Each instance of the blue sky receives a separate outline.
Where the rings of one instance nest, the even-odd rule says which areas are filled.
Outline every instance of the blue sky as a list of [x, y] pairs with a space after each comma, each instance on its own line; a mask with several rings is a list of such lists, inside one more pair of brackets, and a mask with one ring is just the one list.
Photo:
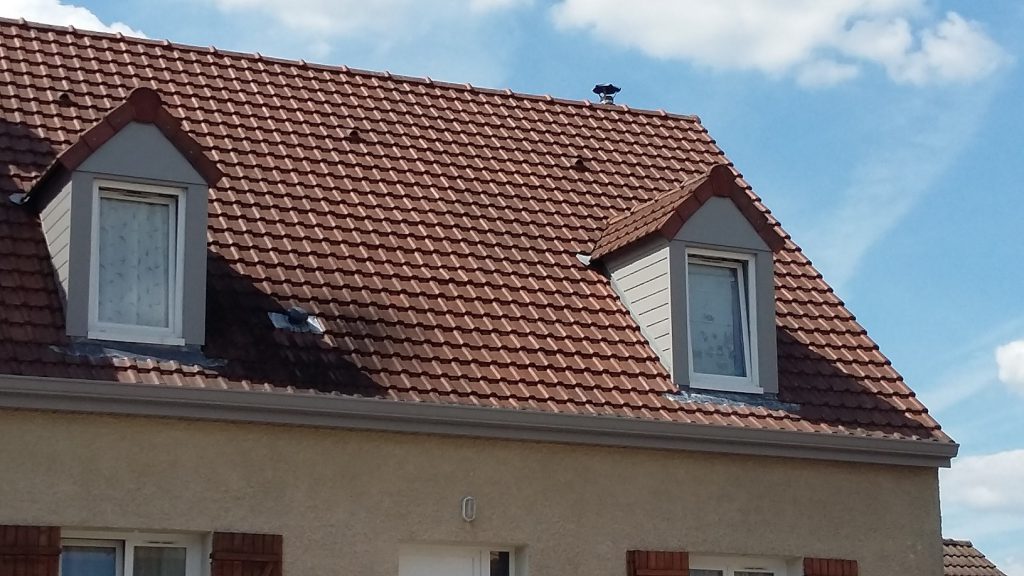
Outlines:
[[931, 0], [648, 0], [640, 3], [617, 0], [375, 0], [136, 0], [132, 2], [74, 0], [0, 0], [0, 15], [98, 29], [114, 29], [184, 42], [566, 97], [586, 100], [594, 83], [612, 82], [624, 88], [616, 101], [633, 106], [696, 114], [948, 431], [962, 446], [960, 458], [942, 477], [944, 534], [972, 540], [1011, 576], [1024, 576], [1024, 305], [1024, 257], [1021, 252], [1024, 110], [1021, 105], [1024, 3], [1005, 0], [966, 3]]

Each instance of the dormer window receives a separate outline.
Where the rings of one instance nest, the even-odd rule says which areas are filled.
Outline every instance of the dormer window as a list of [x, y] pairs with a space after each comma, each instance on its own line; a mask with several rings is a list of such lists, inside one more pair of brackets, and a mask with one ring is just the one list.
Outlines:
[[754, 256], [695, 248], [686, 248], [687, 306], [690, 378], [690, 386], [735, 391], [758, 391], [756, 372], [756, 340], [752, 340], [751, 334], [756, 332], [752, 324], [756, 315]]
[[89, 337], [94, 339], [119, 340], [164, 344], [183, 344], [181, 319], [185, 206], [185, 189], [99, 180], [95, 184], [92, 242], [95, 251], [90, 277], [90, 310]]
[[590, 262], [601, 261], [609, 275], [613, 287], [675, 383], [682, 389], [771, 395], [778, 392], [777, 344], [776, 340], [774, 255], [787, 241], [726, 165], [719, 165], [677, 189], [665, 193], [610, 222], [590, 253]]
[[183, 130], [180, 120], [164, 107], [160, 96], [150, 88], [139, 87], [59, 155], [27, 196], [38, 208], [65, 311], [65, 333], [73, 340], [111, 340], [130, 343], [199, 347], [205, 343], [207, 259], [207, 226], [210, 189], [223, 175], [198, 142]]

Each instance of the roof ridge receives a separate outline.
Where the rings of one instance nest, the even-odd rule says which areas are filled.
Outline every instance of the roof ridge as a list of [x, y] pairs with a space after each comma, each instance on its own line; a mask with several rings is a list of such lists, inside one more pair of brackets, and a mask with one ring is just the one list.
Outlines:
[[590, 101], [556, 97], [546, 94], [535, 94], [515, 91], [509, 88], [476, 87], [471, 84], [437, 80], [427, 77], [393, 74], [389, 71], [378, 71], [324, 63], [309, 62], [304, 59], [289, 59], [264, 55], [258, 52], [249, 52], [175, 42], [165, 39], [145, 38], [128, 35], [118, 32], [114, 33], [32, 21], [22, 18], [14, 19], [0, 16], [0, 24], [11, 24], [30, 29], [50, 30], [99, 37], [189, 51], [227, 55], [252, 60], [282, 64], [305, 68], [339, 72], [353, 75], [387, 79], [391, 81], [413, 83], [522, 100], [524, 99], [587, 109], [683, 120], [695, 123], [705, 132], [699, 115], [675, 113], [660, 109], [635, 108], [621, 104], [613, 105], [595, 103]]

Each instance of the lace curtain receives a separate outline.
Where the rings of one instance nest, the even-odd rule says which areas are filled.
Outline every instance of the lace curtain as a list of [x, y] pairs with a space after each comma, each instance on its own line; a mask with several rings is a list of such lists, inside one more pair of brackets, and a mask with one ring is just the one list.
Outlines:
[[99, 231], [98, 318], [99, 322], [158, 327], [169, 327], [170, 298], [171, 293], [170, 274], [172, 244], [171, 231], [174, 206], [170, 204], [138, 201], [107, 197], [100, 197]]

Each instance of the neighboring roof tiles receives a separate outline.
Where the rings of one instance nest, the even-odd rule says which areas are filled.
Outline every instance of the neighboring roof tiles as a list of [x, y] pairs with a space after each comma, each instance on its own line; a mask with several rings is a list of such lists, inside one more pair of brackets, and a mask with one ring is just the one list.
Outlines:
[[713, 167], [706, 173], [678, 187], [632, 209], [626, 214], [610, 220], [590, 253], [591, 260], [597, 260], [655, 234], [670, 240], [692, 215], [711, 197], [719, 197], [731, 199], [758, 234], [772, 250], [782, 250], [787, 238], [764, 211], [758, 209], [751, 194], [737, 182], [737, 176], [727, 164], [720, 164]]
[[943, 539], [944, 576], [1007, 576], [1000, 570], [979, 551], [973, 545], [970, 541], [949, 539]]
[[[780, 383], [779, 402], [768, 407], [678, 400], [669, 395], [678, 390], [603, 275], [576, 260], [601, 236], [608, 219], [644, 204], [728, 161], [696, 118], [497, 91], [37, 25], [0, 20], [0, 192], [25, 193], [62, 151], [124, 101], [133, 86], [149, 86], [162, 95], [164, 105], [225, 175], [210, 191], [207, 364], [95, 354], [72, 345], [65, 336], [61, 305], [38, 217], [25, 207], [0, 202], [0, 373], [309, 394], [337, 394], [770, 429], [950, 442], [889, 362], [796, 246], [788, 240], [775, 254]], [[266, 315], [298, 304], [324, 321], [323, 336], [274, 330]], [[781, 238], [786, 235], [748, 188], [749, 199]], [[572, 168], [582, 156], [587, 170]]]

